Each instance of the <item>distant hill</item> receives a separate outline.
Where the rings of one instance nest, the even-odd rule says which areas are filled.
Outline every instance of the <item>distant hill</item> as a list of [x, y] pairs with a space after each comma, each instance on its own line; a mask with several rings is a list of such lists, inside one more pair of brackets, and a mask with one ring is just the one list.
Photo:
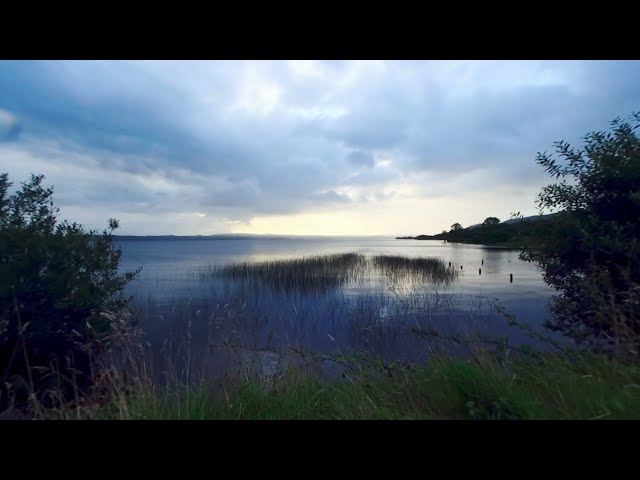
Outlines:
[[432, 240], [439, 240], [454, 243], [462, 243], [495, 246], [521, 247], [534, 244], [538, 238], [545, 235], [551, 225], [550, 221], [560, 214], [551, 214], [549, 215], [538, 215], [504, 221], [496, 225], [473, 225], [465, 229], [432, 235], [420, 235], [413, 237], [397, 237], [397, 239]]

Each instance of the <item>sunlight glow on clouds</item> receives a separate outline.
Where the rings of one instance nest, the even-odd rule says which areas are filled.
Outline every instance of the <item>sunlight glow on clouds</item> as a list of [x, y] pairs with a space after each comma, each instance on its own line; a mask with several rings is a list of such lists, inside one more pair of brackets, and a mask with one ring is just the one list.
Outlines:
[[30, 173], [44, 173], [64, 216], [94, 228], [103, 228], [109, 216], [121, 219], [122, 234], [203, 234], [236, 232], [292, 234], [403, 234], [436, 233], [457, 221], [465, 225], [479, 222], [489, 215], [505, 219], [512, 210], [534, 215], [535, 194], [549, 179], [534, 161], [537, 151], [551, 150], [554, 141], [562, 139], [575, 143], [588, 131], [606, 128], [610, 119], [640, 109], [640, 61], [306, 61], [0, 61], [0, 172], [7, 172], [15, 183], [26, 180]]

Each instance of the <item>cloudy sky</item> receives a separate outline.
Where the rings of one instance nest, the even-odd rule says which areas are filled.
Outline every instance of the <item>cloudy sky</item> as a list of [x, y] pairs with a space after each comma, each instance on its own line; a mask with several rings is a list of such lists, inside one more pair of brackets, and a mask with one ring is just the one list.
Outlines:
[[535, 161], [537, 151], [551, 150], [553, 142], [562, 139], [579, 144], [584, 133], [607, 128], [609, 120], [640, 110], [640, 61], [57, 61], [36, 62], [0, 61], [0, 172], [8, 172], [13, 182], [25, 181], [30, 173], [43, 173], [55, 190], [55, 200], [63, 216], [92, 228], [103, 228], [110, 216], [121, 220], [121, 234], [180, 234], [247, 233], [352, 235], [394, 235], [438, 233], [456, 221], [466, 226], [493, 215], [505, 220], [513, 210], [535, 215], [535, 195], [549, 179]]

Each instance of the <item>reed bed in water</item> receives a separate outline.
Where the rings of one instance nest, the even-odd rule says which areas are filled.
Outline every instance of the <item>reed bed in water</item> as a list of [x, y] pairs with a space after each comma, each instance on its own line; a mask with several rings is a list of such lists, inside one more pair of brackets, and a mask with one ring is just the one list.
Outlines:
[[443, 260], [433, 257], [411, 257], [400, 255], [376, 255], [371, 258], [371, 262], [374, 269], [383, 273], [412, 279], [435, 285], [448, 284], [455, 280], [458, 276], [457, 270], [448, 268]]
[[348, 281], [356, 280], [360, 278], [366, 267], [366, 256], [354, 253], [306, 257], [294, 259], [258, 262], [246, 262], [210, 267], [204, 274], [209, 277], [223, 277], [228, 279], [255, 282], [263, 284], [277, 290], [322, 291], [342, 286]]
[[276, 290], [308, 292], [313, 291], [320, 292], [329, 290], [355, 282], [374, 272], [379, 272], [394, 278], [402, 278], [432, 285], [447, 285], [457, 278], [458, 272], [445, 266], [445, 262], [438, 258], [426, 257], [410, 257], [398, 255], [377, 255], [369, 257], [356, 253], [339, 254], [270, 261], [234, 263], [220, 266], [212, 266], [201, 273], [207, 278], [216, 277], [266, 286]]

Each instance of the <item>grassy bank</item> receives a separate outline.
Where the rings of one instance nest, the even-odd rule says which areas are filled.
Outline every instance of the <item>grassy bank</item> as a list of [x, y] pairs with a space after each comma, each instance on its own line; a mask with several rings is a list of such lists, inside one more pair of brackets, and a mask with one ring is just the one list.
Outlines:
[[515, 360], [484, 354], [472, 362], [455, 359], [438, 359], [428, 366], [370, 365], [338, 380], [323, 380], [299, 370], [290, 370], [268, 388], [256, 379], [249, 379], [230, 391], [221, 392], [212, 385], [205, 384], [189, 389], [185, 387], [167, 389], [153, 386], [142, 386], [128, 394], [120, 392], [105, 406], [80, 412], [66, 410], [52, 414], [58, 418], [131, 419], [635, 419], [640, 418], [640, 368], [597, 356], [583, 356], [577, 360], [555, 355]]

